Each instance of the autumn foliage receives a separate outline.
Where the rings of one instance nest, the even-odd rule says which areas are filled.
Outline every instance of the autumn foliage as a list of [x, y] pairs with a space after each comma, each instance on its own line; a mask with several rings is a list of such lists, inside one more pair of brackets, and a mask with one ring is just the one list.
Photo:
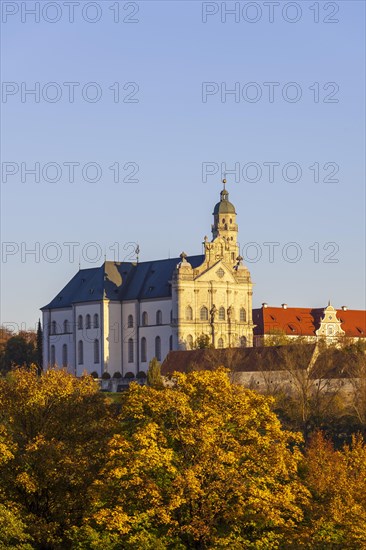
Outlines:
[[231, 383], [226, 369], [177, 374], [166, 388], [131, 384], [118, 403], [105, 397], [91, 377], [76, 378], [62, 370], [51, 370], [39, 377], [35, 368], [15, 370], [0, 380], [0, 549], [160, 550], [207, 549], [323, 549], [366, 548], [366, 447], [361, 437], [355, 436], [350, 445], [338, 450], [319, 432], [314, 435], [306, 449], [300, 435], [284, 430], [271, 408], [271, 399]]

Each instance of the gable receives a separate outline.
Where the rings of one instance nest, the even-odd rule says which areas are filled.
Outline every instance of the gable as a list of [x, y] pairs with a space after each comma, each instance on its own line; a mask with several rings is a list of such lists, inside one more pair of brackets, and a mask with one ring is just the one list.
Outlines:
[[229, 268], [221, 259], [215, 264], [207, 269], [201, 274], [195, 277], [195, 281], [200, 282], [231, 283], [236, 283], [236, 280], [233, 271], [232, 267]]

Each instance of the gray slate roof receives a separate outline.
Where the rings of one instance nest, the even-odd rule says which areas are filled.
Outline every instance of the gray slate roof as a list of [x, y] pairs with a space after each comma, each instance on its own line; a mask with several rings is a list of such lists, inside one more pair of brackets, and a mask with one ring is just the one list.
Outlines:
[[[71, 307], [73, 303], [100, 301], [104, 298], [115, 301], [132, 300], [140, 300], [171, 297], [171, 289], [169, 282], [177, 265], [182, 260], [179, 258], [169, 259], [137, 263], [106, 261], [99, 267], [80, 270], [48, 305], [44, 306], [41, 310]], [[204, 259], [203, 254], [187, 258], [194, 269], [203, 263]]]

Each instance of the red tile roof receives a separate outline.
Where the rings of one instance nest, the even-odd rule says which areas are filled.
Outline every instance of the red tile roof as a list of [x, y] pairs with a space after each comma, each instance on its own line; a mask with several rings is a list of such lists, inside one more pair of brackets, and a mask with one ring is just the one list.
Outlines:
[[[315, 332], [319, 328], [321, 319], [324, 317], [324, 308], [292, 308], [272, 307], [268, 306], [257, 309], [253, 309], [253, 323], [258, 326], [254, 329], [254, 335], [261, 335], [270, 333], [277, 330], [283, 331], [286, 335], [303, 336], [316, 336]], [[341, 322], [341, 326], [347, 337], [366, 337], [366, 311], [362, 310], [341, 310], [336, 310], [337, 317]]]

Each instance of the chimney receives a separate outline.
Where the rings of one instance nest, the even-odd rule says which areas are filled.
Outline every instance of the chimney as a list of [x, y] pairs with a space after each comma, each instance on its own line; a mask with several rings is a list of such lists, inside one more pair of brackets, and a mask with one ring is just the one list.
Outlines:
[[343, 306], [340, 308], [344, 311], [347, 311], [348, 309], [348, 307], [347, 306]]
[[266, 303], [262, 303], [262, 307], [265, 308], [269, 307], [268, 306], [268, 304]]
[[283, 309], [287, 309], [287, 307], [288, 307], [286, 303], [285, 303], [281, 304], [281, 305]]

